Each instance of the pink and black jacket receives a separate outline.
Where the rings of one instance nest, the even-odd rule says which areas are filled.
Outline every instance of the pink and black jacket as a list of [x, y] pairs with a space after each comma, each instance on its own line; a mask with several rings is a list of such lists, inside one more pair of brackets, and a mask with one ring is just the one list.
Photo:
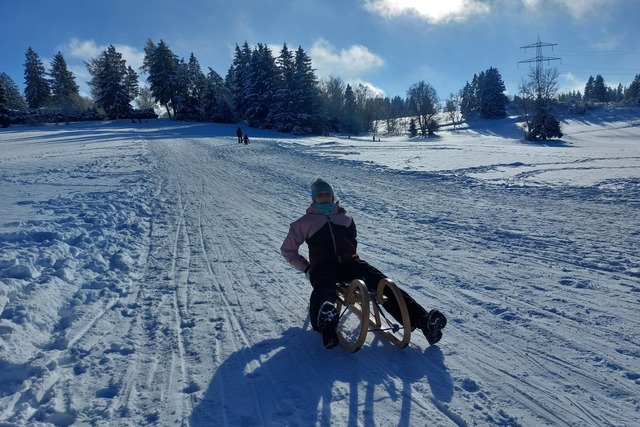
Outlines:
[[[357, 250], [357, 235], [355, 223], [350, 215], [337, 202], [330, 216], [321, 214], [313, 204], [306, 210], [306, 214], [291, 224], [287, 235], [281, 247], [281, 253], [290, 264], [301, 271], [305, 271], [309, 268], [312, 270], [320, 264], [331, 263], [340, 263], [358, 259]], [[299, 254], [299, 247], [306, 242], [309, 249], [309, 261]]]

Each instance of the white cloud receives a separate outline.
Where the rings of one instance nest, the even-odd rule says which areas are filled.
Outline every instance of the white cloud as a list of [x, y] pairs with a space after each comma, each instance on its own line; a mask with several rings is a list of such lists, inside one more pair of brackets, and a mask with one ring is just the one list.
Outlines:
[[489, 5], [481, 0], [433, 0], [429, 1], [421, 0], [364, 0], [364, 7], [371, 12], [376, 13], [388, 18], [410, 13], [416, 13], [431, 22], [435, 23], [446, 22], [456, 20], [463, 20], [473, 15], [485, 13], [490, 9]]
[[559, 76], [559, 85], [562, 89], [561, 92], [574, 91], [584, 92], [584, 88], [586, 82], [583, 77], [576, 76], [576, 75], [570, 72], [565, 73], [561, 73]]
[[564, 9], [575, 19], [579, 20], [592, 15], [600, 13], [621, 0], [492, 0], [369, 0], [363, 0], [365, 9], [371, 12], [376, 13], [387, 18], [391, 18], [405, 14], [416, 14], [433, 23], [438, 23], [464, 20], [475, 15], [489, 13], [492, 9], [498, 9], [502, 7], [519, 8], [519, 5], [530, 11], [541, 13], [557, 13], [558, 9]]
[[557, 3], [561, 6], [567, 9], [567, 10], [572, 17], [579, 20], [586, 16], [601, 12], [603, 8], [616, 2], [616, 0], [553, 0], [553, 3]]
[[[68, 43], [60, 48], [66, 59], [69, 57], [77, 60], [86, 61], [97, 57], [109, 47], [106, 45], [97, 45], [94, 40], [80, 40], [76, 38], [72, 38]], [[145, 53], [137, 48], [126, 45], [114, 45], [117, 52], [121, 53], [128, 66], [131, 66], [134, 70], [138, 70], [142, 66]]]
[[339, 51], [325, 39], [319, 39], [314, 43], [309, 52], [314, 67], [320, 76], [339, 76], [347, 80], [358, 78], [363, 74], [373, 69], [378, 68], [384, 65], [384, 61], [382, 57], [369, 51], [367, 47], [360, 45], [353, 45], [347, 48]]
[[[65, 44], [58, 47], [58, 49], [63, 55], [70, 71], [75, 75], [76, 81], [80, 88], [80, 93], [85, 96], [89, 95], [90, 91], [87, 82], [92, 79], [84, 63], [98, 57], [109, 45], [97, 45], [94, 40], [81, 40], [77, 38], [72, 38]], [[117, 52], [121, 53], [126, 62], [127, 66], [131, 66], [138, 74], [140, 66], [142, 66], [144, 58], [144, 52], [134, 47], [126, 45], [114, 45]], [[144, 80], [140, 79], [141, 84]]]

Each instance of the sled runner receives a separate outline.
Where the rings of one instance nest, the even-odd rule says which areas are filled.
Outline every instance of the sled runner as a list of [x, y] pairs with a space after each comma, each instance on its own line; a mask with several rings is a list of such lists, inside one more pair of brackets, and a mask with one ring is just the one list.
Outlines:
[[[346, 350], [350, 352], [356, 352], [363, 346], [368, 332], [376, 332], [396, 346], [400, 348], [406, 347], [410, 341], [411, 329], [408, 311], [403, 297], [394, 282], [388, 279], [382, 279], [379, 283], [376, 291], [369, 290], [363, 280], [357, 279], [348, 284], [344, 283], [338, 283], [338, 293], [336, 304], [340, 317], [337, 332], [339, 343]], [[398, 325], [396, 321], [384, 311], [382, 305], [386, 300], [384, 293], [386, 288], [390, 289], [398, 302], [402, 316], [402, 324]]]

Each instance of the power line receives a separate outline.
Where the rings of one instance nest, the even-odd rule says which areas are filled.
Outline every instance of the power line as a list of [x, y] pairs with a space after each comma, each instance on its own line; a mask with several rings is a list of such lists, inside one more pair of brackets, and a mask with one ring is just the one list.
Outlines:
[[600, 51], [587, 51], [565, 50], [561, 50], [561, 53], [566, 56], [585, 56], [589, 57], [600, 56], [627, 56], [640, 55], [640, 51], [612, 51], [608, 52]]

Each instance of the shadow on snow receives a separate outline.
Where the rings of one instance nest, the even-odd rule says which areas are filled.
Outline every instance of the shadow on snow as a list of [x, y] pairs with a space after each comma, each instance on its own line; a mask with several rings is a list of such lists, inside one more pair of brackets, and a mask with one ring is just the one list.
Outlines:
[[[442, 351], [435, 345], [424, 351], [413, 345], [400, 351], [386, 343], [376, 343], [377, 338], [358, 353], [350, 354], [340, 349], [329, 351], [321, 349], [317, 333], [295, 327], [285, 331], [281, 337], [263, 341], [233, 353], [218, 368], [202, 400], [194, 410], [190, 420], [191, 426], [228, 425], [317, 424], [332, 425], [331, 408], [346, 403], [348, 410], [348, 425], [356, 425], [364, 416], [365, 424], [375, 425], [376, 411], [389, 414], [383, 402], [377, 409], [376, 404], [385, 394], [393, 401], [400, 401], [401, 409], [397, 425], [406, 426], [411, 424], [412, 400], [426, 396], [412, 396], [418, 383], [426, 381], [436, 404], [450, 402], [453, 396], [453, 383], [445, 365]], [[334, 392], [334, 386], [337, 382], [348, 385], [348, 393], [342, 388]], [[384, 387], [385, 393], [375, 392], [375, 387]], [[383, 360], [382, 370], [377, 367], [378, 360]]]

